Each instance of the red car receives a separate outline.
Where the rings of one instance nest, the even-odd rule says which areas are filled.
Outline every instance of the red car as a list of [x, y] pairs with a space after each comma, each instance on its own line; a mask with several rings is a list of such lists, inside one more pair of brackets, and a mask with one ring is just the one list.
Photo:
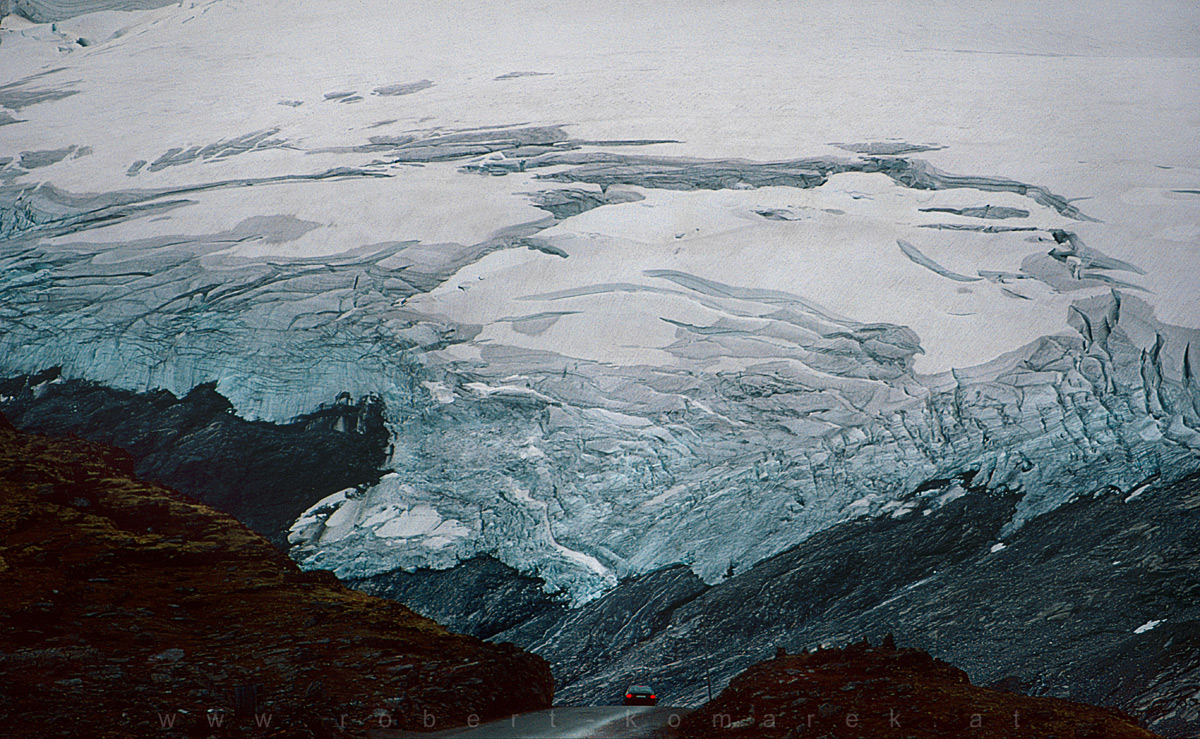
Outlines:
[[627, 691], [624, 698], [624, 705], [629, 706], [653, 706], [657, 704], [657, 697], [650, 687], [642, 685], [633, 685]]

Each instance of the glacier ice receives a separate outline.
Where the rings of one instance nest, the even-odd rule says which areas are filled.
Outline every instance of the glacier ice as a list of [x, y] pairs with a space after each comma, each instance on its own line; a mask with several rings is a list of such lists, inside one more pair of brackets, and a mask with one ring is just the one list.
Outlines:
[[[0, 371], [18, 374], [60, 365], [66, 374], [131, 389], [187, 390], [210, 381], [247, 417], [288, 420], [344, 392], [386, 402], [395, 446], [381, 483], [322, 500], [292, 526], [293, 554], [305, 565], [360, 577], [396, 568], [445, 567], [486, 552], [582, 602], [626, 576], [682, 561], [709, 582], [780, 551], [839, 521], [858, 516], [902, 516], [975, 488], [1024, 494], [1009, 530], [1086, 488], [1135, 486], [1197, 468], [1200, 439], [1194, 237], [1194, 86], [1178, 61], [1194, 53], [1194, 9], [1171, 7], [1118, 22], [1086, 24], [1097, 37], [1045, 32], [1080, 11], [1063, 1], [984, 21], [944, 3], [931, 26], [912, 25], [908, 3], [888, 7], [889, 23], [838, 2], [797, 9], [747, 2], [755, 29], [731, 28], [717, 15], [620, 4], [637, 22], [615, 30], [588, 5], [570, 2], [557, 13], [460, 14], [369, 0], [353, 15], [324, 2], [262, 0], [80, 15], [57, 27], [12, 19], [0, 26], [0, 134], [8, 152], [0, 163]], [[130, 2], [16, 2], [43, 10], [129, 8]], [[331, 44], [343, 51], [314, 66], [310, 51]], [[793, 36], [789, 22], [829, 31]], [[879, 54], [850, 52], [861, 35]], [[1097, 38], [1121, 54], [1095, 56]], [[932, 90], [926, 70], [948, 70]]]
[[[90, 200], [42, 189], [7, 191], [9, 244], [22, 246], [4, 255], [7, 329], [1, 339], [10, 372], [63, 364], [69, 372], [121, 386], [185, 388], [212, 379], [245, 412], [284, 418], [339, 392], [378, 394], [387, 402], [394, 432], [393, 471], [377, 487], [324, 500], [295, 524], [290, 538], [301, 563], [360, 578], [397, 568], [444, 567], [486, 552], [543, 579], [580, 602], [596, 596], [625, 576], [684, 561], [710, 581], [731, 565], [757, 562], [840, 520], [861, 515], [903, 515], [905, 502], [927, 479], [960, 479], [962, 484], [936, 493], [947, 501], [971, 486], [1024, 492], [1014, 527], [1084, 487], [1130, 487], [1153, 475], [1176, 475], [1196, 467], [1200, 436], [1188, 350], [1197, 332], [1156, 321], [1149, 303], [1116, 290], [1081, 298], [1090, 278], [1079, 268], [1015, 273], [1032, 285], [1030, 316], [1058, 303], [1064, 332], [1035, 339], [980, 365], [927, 374], [917, 370], [926, 345], [912, 328], [887, 322], [860, 322], [780, 287], [733, 284], [630, 256], [645, 249], [622, 235], [626, 220], [580, 222], [594, 234], [590, 263], [572, 223], [595, 213], [659, 204], [644, 181], [638, 198], [622, 197], [469, 244], [436, 249], [417, 242], [383, 243], [332, 256], [252, 258], [230, 253], [230, 244], [286, 245], [307, 237], [319, 224], [294, 217], [254, 217], [216, 234], [150, 237], [104, 248], [93, 242], [62, 240], [108, 223], [188, 207], [172, 193], [119, 192]], [[1051, 255], [1067, 241], [1097, 269], [1130, 269], [1064, 235], [1056, 209], [1028, 198], [1045, 223], [1046, 241], [1011, 240], [999, 250]], [[764, 198], [758, 191], [715, 189], [726, 214], [703, 226], [726, 240], [745, 198]], [[909, 246], [902, 254], [951, 286], [966, 279]], [[828, 181], [794, 182], [820, 199]], [[979, 311], [1005, 310], [996, 300], [964, 303]], [[820, 229], [820, 220], [783, 222], [787, 228]], [[522, 249], [533, 234], [547, 247]], [[620, 259], [617, 269], [603, 257], [605, 248]], [[927, 290], [958, 296], [935, 282]], [[858, 193], [880, 184], [857, 180]]]
[[0, 18], [10, 13], [17, 13], [33, 21], [41, 23], [53, 21], [59, 21], [82, 15], [106, 11], [124, 11], [150, 9], [172, 4], [174, 0], [3, 0], [0, 4]]

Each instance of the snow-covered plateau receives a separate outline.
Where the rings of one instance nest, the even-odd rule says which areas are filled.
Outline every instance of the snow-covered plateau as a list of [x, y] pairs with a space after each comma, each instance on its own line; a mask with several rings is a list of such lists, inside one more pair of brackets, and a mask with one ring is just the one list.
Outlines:
[[0, 376], [62, 366], [64, 375], [134, 390], [164, 388], [179, 394], [213, 380], [243, 416], [285, 421], [345, 392], [384, 399], [394, 440], [387, 473], [376, 485], [320, 500], [292, 526], [293, 557], [356, 578], [400, 568], [445, 567], [488, 553], [583, 603], [627, 577], [682, 561], [709, 583], [779, 552], [836, 523], [861, 516], [902, 517], [979, 488], [1023, 494], [1009, 532], [1084, 490], [1123, 490], [1200, 469], [1200, 57], [1200, 6], [1189, 2], [702, 2], [441, 2], [230, 0], [156, 2], [13, 0], [0, 26]]

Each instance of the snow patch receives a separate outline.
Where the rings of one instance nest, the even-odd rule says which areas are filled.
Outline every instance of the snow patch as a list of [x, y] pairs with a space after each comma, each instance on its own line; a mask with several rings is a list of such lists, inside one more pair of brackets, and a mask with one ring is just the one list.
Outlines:
[[424, 381], [420, 384], [426, 388], [432, 398], [441, 404], [449, 404], [454, 402], [455, 398], [454, 392], [449, 386], [442, 382], [438, 381]]
[[1124, 502], [1128, 503], [1142, 495], [1149, 488], [1152, 483], [1150, 482], [1145, 482], [1133, 488], [1128, 495], [1124, 498]]
[[524, 399], [532, 399], [550, 405], [559, 405], [558, 401], [540, 392], [528, 387], [509, 385], [491, 386], [482, 382], [470, 382], [464, 386], [480, 397], [488, 398], [490, 397]]

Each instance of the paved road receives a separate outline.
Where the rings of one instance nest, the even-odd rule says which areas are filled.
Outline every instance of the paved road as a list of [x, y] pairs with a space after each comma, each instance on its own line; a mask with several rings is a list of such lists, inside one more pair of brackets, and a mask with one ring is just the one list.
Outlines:
[[401, 739], [407, 737], [420, 737], [424, 739], [553, 739], [646, 739], [654, 730], [678, 721], [689, 709], [666, 707], [639, 707], [602, 706], [598, 707], [561, 707], [538, 712], [518, 715], [511, 719], [484, 724], [474, 728], [462, 728], [430, 733], [417, 733], [378, 730], [371, 735], [380, 739]]

